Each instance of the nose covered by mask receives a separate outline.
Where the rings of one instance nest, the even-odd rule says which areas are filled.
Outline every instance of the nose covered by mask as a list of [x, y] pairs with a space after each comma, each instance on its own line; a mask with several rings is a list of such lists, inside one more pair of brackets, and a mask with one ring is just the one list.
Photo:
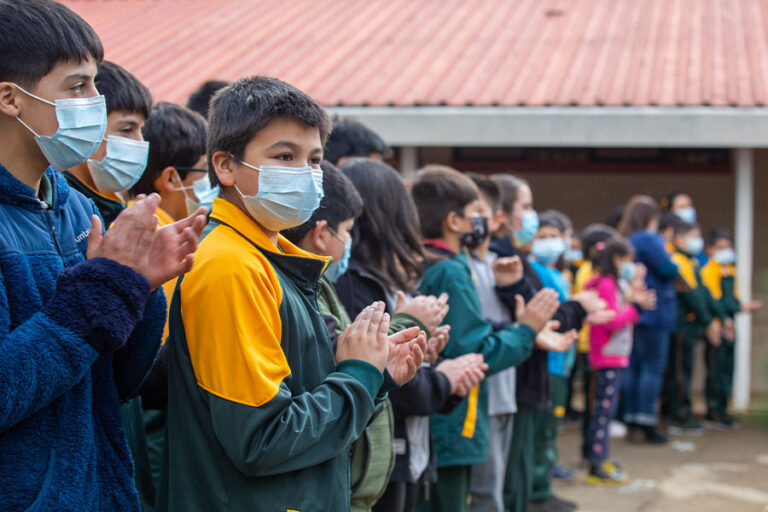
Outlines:
[[565, 251], [566, 249], [564, 239], [557, 237], [559, 238], [543, 238], [534, 240], [531, 249], [533, 256], [542, 263], [549, 264], [556, 262]]
[[474, 230], [461, 236], [461, 244], [471, 250], [475, 249], [483, 243], [489, 235], [488, 225], [488, 221], [487, 217], [478, 216], [472, 217], [468, 219], [472, 224]]
[[521, 219], [522, 226], [521, 229], [514, 232], [514, 237], [516, 242], [521, 245], [526, 245], [534, 238], [539, 228], [539, 218], [537, 212], [534, 210], [528, 210], [522, 214]]
[[627, 281], [631, 281], [635, 277], [636, 273], [636, 264], [632, 262], [623, 262], [619, 268], [619, 277]]
[[109, 135], [107, 139], [106, 156], [100, 161], [89, 159], [87, 163], [91, 176], [98, 191], [105, 193], [113, 193], [128, 190], [139, 181], [145, 169], [148, 160], [149, 142], [130, 139], [124, 137]]
[[100, 146], [104, 137], [107, 126], [107, 110], [104, 96], [95, 96], [87, 98], [78, 98], [58, 99], [53, 102], [32, 94], [14, 83], [16, 88], [31, 97], [54, 107], [58, 123], [58, 130], [51, 136], [40, 135], [33, 129], [19, 116], [17, 120], [35, 136], [35, 140], [48, 162], [57, 170], [62, 172], [87, 160]]
[[697, 219], [697, 213], [695, 208], [691, 206], [685, 207], [680, 209], [675, 213], [679, 218], [685, 222], [690, 223], [695, 223]]
[[269, 231], [280, 231], [303, 224], [319, 206], [324, 195], [323, 188], [323, 174], [321, 169], [308, 166], [304, 167], [263, 166], [257, 167], [241, 161], [242, 165], [259, 172], [259, 189], [257, 195], [244, 195], [235, 183], [235, 188], [242, 198], [245, 206], [252, 217]]
[[730, 265], [735, 263], [736, 259], [736, 254], [734, 250], [730, 248], [725, 248], [715, 252], [713, 255], [713, 260], [717, 263], [721, 265]]
[[[212, 187], [208, 176], [206, 175], [194, 181], [191, 186], [180, 186], [175, 189], [185, 193], [185, 203], [187, 214], [190, 215], [196, 211], [199, 207], [204, 206], [210, 211], [214, 200], [219, 194], [219, 186]], [[196, 199], [191, 198], [185, 191], [192, 190]], [[181, 182], [180, 176], [178, 181]]]
[[692, 256], [697, 256], [703, 251], [704, 247], [704, 241], [702, 237], [693, 237], [688, 239], [685, 249], [685, 252]]

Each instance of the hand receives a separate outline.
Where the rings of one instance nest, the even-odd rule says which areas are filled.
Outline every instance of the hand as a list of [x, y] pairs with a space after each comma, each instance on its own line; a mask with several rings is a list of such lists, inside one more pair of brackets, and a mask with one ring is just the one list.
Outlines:
[[734, 320], [731, 318], [727, 318], [723, 323], [722, 332], [723, 336], [727, 341], [731, 342], [735, 342], [735, 329]]
[[402, 386], [412, 379], [422, 364], [426, 347], [426, 334], [417, 327], [411, 327], [388, 337], [388, 356], [386, 368], [392, 378], [398, 386]]
[[442, 325], [435, 330], [432, 337], [427, 342], [427, 348], [424, 357], [424, 362], [431, 363], [435, 362], [437, 359], [439, 354], [443, 351], [449, 340], [450, 334], [450, 325]]
[[557, 292], [551, 289], [541, 289], [526, 305], [521, 296], [515, 296], [516, 304], [516, 318], [519, 323], [528, 326], [536, 332], [539, 332], [552, 317], [559, 307], [559, 298]]
[[616, 316], [616, 311], [608, 309], [603, 309], [588, 315], [585, 318], [585, 322], [592, 325], [603, 325], [613, 320]]
[[644, 310], [656, 310], [657, 306], [657, 296], [655, 290], [649, 289], [633, 291], [632, 294], [631, 300], [636, 303]]
[[560, 326], [560, 322], [556, 321], [549, 321], [545, 326], [537, 335], [535, 341], [535, 346], [540, 349], [555, 352], [566, 352], [578, 338], [578, 333], [574, 328], [565, 333], [556, 332]]
[[467, 354], [453, 359], [446, 359], [437, 366], [435, 370], [445, 375], [448, 379], [451, 385], [451, 394], [461, 396], [466, 396], [472, 388], [484, 379], [484, 373], [488, 367], [484, 362], [482, 354]]
[[119, 215], [112, 226], [106, 233], [102, 234], [102, 224], [97, 216], [92, 216], [92, 226], [88, 239], [87, 258], [101, 257], [110, 259], [127, 266], [146, 277], [153, 290], [169, 280], [192, 269], [197, 242], [205, 225], [205, 208], [200, 209], [192, 215], [173, 224], [157, 229], [157, 218], [154, 214], [161, 200], [156, 193], [149, 196], [139, 196], [136, 202]]
[[764, 307], [763, 301], [755, 300], [748, 303], [742, 305], [741, 310], [743, 312], [756, 312]]
[[499, 258], [492, 264], [492, 270], [496, 280], [496, 284], [501, 287], [518, 283], [524, 277], [524, 269], [522, 261], [519, 256]]
[[707, 339], [713, 346], [717, 347], [721, 345], [722, 339], [722, 334], [721, 325], [716, 321], [714, 321], [708, 325], [705, 331], [705, 335]]
[[604, 300], [602, 300], [596, 292], [591, 290], [587, 290], [573, 296], [572, 300], [578, 302], [586, 311], [588, 315], [607, 308], [607, 306]]
[[345, 329], [337, 340], [336, 359], [337, 363], [347, 360], [354, 359], [370, 363], [383, 373], [388, 360], [388, 340], [389, 316], [385, 311], [385, 306], [383, 302], [376, 302], [363, 310], [357, 317], [354, 322]]
[[445, 292], [438, 298], [431, 296], [426, 296], [422, 295], [415, 297], [408, 301], [404, 293], [398, 290], [395, 312], [409, 314], [417, 319], [432, 333], [442, 322], [449, 310], [447, 303], [449, 297]]
[[635, 263], [635, 275], [629, 284], [632, 286], [640, 286], [645, 287], [646, 285], [645, 280], [647, 276], [647, 268], [644, 264], [640, 263]]

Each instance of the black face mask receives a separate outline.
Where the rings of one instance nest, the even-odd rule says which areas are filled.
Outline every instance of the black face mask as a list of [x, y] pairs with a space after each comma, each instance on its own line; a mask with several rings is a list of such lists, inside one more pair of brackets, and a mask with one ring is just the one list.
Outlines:
[[473, 224], [473, 231], [462, 235], [461, 238], [461, 243], [466, 247], [471, 250], [475, 249], [485, 241], [489, 234], [488, 227], [488, 221], [486, 217], [477, 216], [467, 219]]

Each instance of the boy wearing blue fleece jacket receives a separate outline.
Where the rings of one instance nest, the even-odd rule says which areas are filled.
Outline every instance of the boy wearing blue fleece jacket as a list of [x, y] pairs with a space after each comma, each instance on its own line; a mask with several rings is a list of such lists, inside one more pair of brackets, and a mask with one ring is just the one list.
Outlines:
[[119, 216], [110, 232], [102, 235], [102, 223], [92, 202], [69, 187], [60, 172], [86, 160], [100, 146], [106, 126], [106, 107], [93, 82], [103, 51], [98, 37], [84, 21], [64, 6], [50, 0], [0, 0], [0, 167], [0, 510], [72, 511], [89, 510], [134, 511], [140, 508], [132, 477], [133, 467], [121, 424], [119, 403], [136, 391], [153, 363], [165, 319], [165, 300], [159, 284], [189, 269], [204, 220], [204, 211], [166, 229], [156, 230], [157, 195], [145, 198]]

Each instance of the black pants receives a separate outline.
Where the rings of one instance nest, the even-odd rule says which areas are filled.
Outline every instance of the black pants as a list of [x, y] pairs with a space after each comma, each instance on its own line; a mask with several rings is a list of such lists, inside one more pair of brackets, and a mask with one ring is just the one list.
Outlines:
[[414, 512], [418, 503], [419, 493], [419, 483], [397, 482], [390, 482], [387, 487], [385, 492], [373, 508], [373, 512]]

